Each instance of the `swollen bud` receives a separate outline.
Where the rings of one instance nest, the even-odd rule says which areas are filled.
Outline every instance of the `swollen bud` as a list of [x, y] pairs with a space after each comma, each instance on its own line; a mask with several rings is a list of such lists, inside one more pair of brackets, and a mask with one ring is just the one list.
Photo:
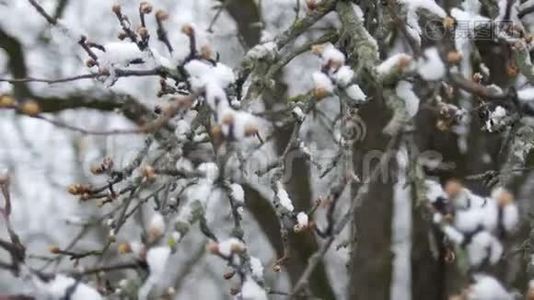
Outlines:
[[92, 165], [90, 168], [91, 173], [95, 175], [99, 175], [109, 171], [112, 170], [114, 164], [112, 159], [108, 157], [101, 162], [102, 163]]
[[90, 68], [97, 65], [97, 62], [93, 59], [91, 58], [86, 61], [86, 66]]
[[311, 11], [315, 10], [318, 6], [318, 0], [306, 0], [306, 7]]
[[129, 243], [120, 243], [117, 248], [118, 253], [121, 254], [131, 253], [132, 251], [131, 247]]
[[294, 227], [294, 231], [296, 232], [300, 232], [306, 229], [310, 226], [309, 217], [306, 213], [302, 212], [299, 212], [297, 215], [297, 223]]
[[166, 227], [165, 222], [165, 221], [162, 215], [156, 212], [150, 221], [148, 228], [148, 238], [150, 242], [154, 242], [161, 238], [165, 232]]
[[245, 128], [244, 135], [248, 137], [256, 135], [258, 133], [258, 129], [256, 125], [254, 124], [248, 124], [244, 126], [246, 127]]
[[472, 77], [473, 81], [477, 83], [481, 83], [481, 82], [483, 78], [482, 73], [481, 75], [478, 71], [477, 73], [474, 73]]
[[38, 115], [41, 111], [39, 104], [35, 101], [31, 100], [27, 100], [21, 105], [20, 110], [23, 113], [29, 116], [31, 116], [33, 117]]
[[183, 24], [181, 31], [188, 36], [191, 37], [193, 36], [195, 32], [193, 26], [189, 24], [185, 24], [184, 26]]
[[463, 188], [464, 188], [462, 183], [459, 180], [455, 179], [449, 179], [445, 184], [444, 190], [445, 192], [451, 199], [454, 198], [462, 192]]
[[235, 287], [230, 288], [230, 292], [229, 290], [230, 295], [235, 296], [239, 294], [240, 293], [240, 289]]
[[444, 28], [448, 30], [452, 30], [454, 27], [455, 23], [455, 19], [454, 19], [451, 17], [448, 16], [444, 18], [442, 22]]
[[156, 174], [155, 170], [152, 166], [148, 165], [143, 167], [142, 172], [143, 178], [149, 181], [151, 181], [155, 179], [156, 178]]
[[167, 20], [169, 16], [168, 13], [162, 10], [158, 10], [156, 13], [156, 19], [161, 22], [162, 21]]
[[145, 27], [140, 27], [137, 31], [137, 32], [142, 39], [147, 39], [149, 37], [149, 33], [147, 28]]
[[153, 8], [151, 4], [146, 1], [142, 1], [144, 2], [141, 2], [139, 7], [139, 11], [145, 14], [149, 14], [151, 13]]
[[412, 57], [408, 55], [402, 55], [399, 59], [397, 66], [398, 71], [402, 72], [410, 65], [412, 61]]
[[218, 245], [216, 242], [210, 242], [206, 247], [206, 249], [209, 253], [214, 254], [219, 254]]
[[211, 128], [210, 133], [211, 131], [211, 136], [215, 139], [220, 138], [222, 135], [222, 130], [220, 126], [216, 125], [215, 125]]
[[4, 95], [0, 96], [0, 108], [13, 107], [16, 105], [16, 102], [14, 98], [8, 95]]
[[506, 65], [506, 73], [508, 76], [509, 77], [513, 78], [517, 77], [519, 73], [519, 69], [517, 65], [513, 61], [509, 61]]
[[316, 44], [311, 47], [311, 52], [316, 55], [320, 55], [324, 52], [325, 48], [325, 44]]
[[454, 50], [447, 53], [447, 62], [451, 64], [459, 64], [462, 58], [462, 54], [459, 52]]
[[57, 246], [53, 245], [55, 246], [50, 246], [48, 249], [49, 252], [53, 254], [59, 254], [61, 253], [61, 249]]
[[235, 274], [235, 271], [231, 271], [227, 272], [223, 275], [224, 279], [228, 280], [232, 278]]
[[127, 38], [128, 37], [126, 33], [124, 32], [120, 32], [117, 37], [118, 37], [118, 39], [122, 41], [123, 40]]
[[203, 59], [207, 60], [211, 60], [213, 56], [213, 52], [210, 46], [209, 45], [205, 45], [201, 47], [200, 51], [200, 55]]
[[226, 125], [230, 125], [234, 124], [235, 118], [234, 120], [234, 115], [232, 113], [228, 113], [224, 115], [222, 119], [222, 123]]
[[117, 15], [121, 15], [121, 6], [120, 4], [116, 4], [112, 6], [112, 11]]
[[90, 192], [91, 191], [90, 186], [76, 183], [74, 184], [69, 185], [68, 190], [69, 193], [73, 195], [82, 195], [87, 194], [87, 196]]
[[319, 101], [329, 96], [330, 94], [330, 93], [327, 89], [320, 87], [316, 87], [315, 89], [314, 87], [313, 93], [316, 100]]

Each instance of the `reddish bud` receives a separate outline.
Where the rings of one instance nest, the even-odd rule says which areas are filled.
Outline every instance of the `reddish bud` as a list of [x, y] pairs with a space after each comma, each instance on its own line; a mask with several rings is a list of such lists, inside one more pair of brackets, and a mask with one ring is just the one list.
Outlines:
[[112, 11], [117, 15], [121, 15], [121, 6], [120, 4], [116, 4], [112, 6]]
[[146, 1], [142, 1], [144, 2], [141, 2], [139, 8], [140, 12], [144, 13], [145, 14], [149, 14], [151, 13], [153, 8], [151, 4]]
[[158, 10], [156, 13], [156, 18], [158, 21], [162, 21], [167, 20], [169, 16], [168, 13], [162, 10]]
[[21, 105], [20, 110], [23, 113], [30, 116], [37, 116], [41, 111], [39, 104], [35, 101], [31, 100], [27, 100]]

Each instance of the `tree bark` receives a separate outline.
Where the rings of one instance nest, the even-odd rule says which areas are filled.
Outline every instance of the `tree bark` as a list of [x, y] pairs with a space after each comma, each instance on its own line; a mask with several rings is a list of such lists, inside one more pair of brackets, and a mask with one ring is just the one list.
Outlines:
[[[350, 299], [360, 299], [365, 300], [370, 299], [385, 300], [390, 298], [390, 289], [392, 265], [391, 238], [391, 227], [393, 184], [393, 178], [391, 178], [391, 163], [387, 168], [387, 172], [371, 182], [368, 193], [364, 198], [362, 204], [357, 210], [352, 221], [353, 239], [351, 243], [352, 251], [350, 264], [350, 285], [349, 289]], [[360, 114], [367, 127], [367, 136], [361, 145], [355, 144], [356, 171], [365, 169], [364, 163], [372, 152], [378, 150], [383, 152], [390, 137], [385, 135], [381, 131], [389, 120], [388, 111], [381, 99], [375, 99], [361, 109]], [[353, 189], [350, 193], [354, 195], [357, 192]], [[367, 172], [363, 170], [362, 176]], [[378, 164], [378, 158], [374, 161]], [[369, 178], [361, 178], [365, 180]]]

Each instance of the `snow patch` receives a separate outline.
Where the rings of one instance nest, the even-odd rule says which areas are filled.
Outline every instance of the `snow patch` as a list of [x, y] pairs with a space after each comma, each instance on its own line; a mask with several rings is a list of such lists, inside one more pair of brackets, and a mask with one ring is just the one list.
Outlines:
[[413, 91], [413, 87], [412, 83], [403, 80], [398, 83], [396, 87], [396, 92], [397, 96], [404, 100], [407, 113], [410, 117], [414, 117], [418, 111], [420, 100], [417, 96]]

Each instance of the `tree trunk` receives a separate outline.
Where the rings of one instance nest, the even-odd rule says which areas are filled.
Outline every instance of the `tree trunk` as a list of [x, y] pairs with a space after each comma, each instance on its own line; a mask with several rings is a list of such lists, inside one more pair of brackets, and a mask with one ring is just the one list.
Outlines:
[[[390, 163], [385, 173], [372, 181], [369, 187], [369, 192], [364, 198], [362, 204], [356, 211], [352, 222], [353, 238], [351, 245], [352, 249], [350, 266], [350, 285], [349, 289], [350, 299], [359, 299], [366, 300], [370, 299], [383, 300], [389, 299], [391, 278], [391, 262], [392, 258], [391, 245], [391, 225], [393, 186], [393, 179], [390, 172], [392, 164]], [[382, 152], [385, 148], [390, 137], [382, 134], [381, 129], [385, 126], [389, 119], [384, 103], [379, 99], [375, 99], [361, 109], [360, 114], [368, 129], [366, 138], [361, 145], [355, 144], [356, 173], [359, 169], [362, 176], [366, 175], [370, 172], [366, 168], [366, 161], [372, 160], [377, 163]], [[353, 189], [350, 194], [355, 195], [358, 189]], [[369, 178], [361, 178], [365, 180]]]

